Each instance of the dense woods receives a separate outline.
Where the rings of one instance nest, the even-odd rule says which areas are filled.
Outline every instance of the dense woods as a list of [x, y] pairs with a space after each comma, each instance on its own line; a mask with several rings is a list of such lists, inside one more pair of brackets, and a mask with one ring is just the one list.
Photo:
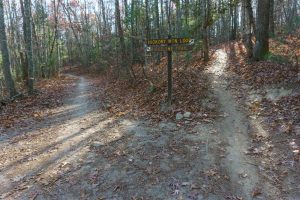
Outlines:
[[[92, 68], [98, 71], [109, 70], [113, 71], [115, 75], [134, 79], [135, 73], [131, 65], [140, 64], [145, 65], [145, 57], [144, 44], [146, 39], [161, 38], [167, 38], [169, 34], [173, 37], [186, 37], [195, 38], [196, 43], [194, 51], [201, 51], [204, 60], [209, 60], [209, 46], [240, 38], [247, 48], [249, 57], [259, 60], [263, 59], [268, 53], [268, 38], [279, 34], [292, 33], [299, 26], [300, 20], [299, 16], [300, 6], [298, 0], [264, 0], [260, 1], [252, 0], [161, 0], [130, 1], [82, 0], [6, 0], [1, 3], [1, 42], [2, 68], [0, 77], [8, 88], [11, 98], [17, 94], [14, 82], [22, 82], [27, 85], [29, 93], [33, 93], [35, 80], [57, 76], [60, 68], [66, 64], [78, 64], [85, 68]], [[160, 60], [161, 53], [156, 53], [156, 60]]]

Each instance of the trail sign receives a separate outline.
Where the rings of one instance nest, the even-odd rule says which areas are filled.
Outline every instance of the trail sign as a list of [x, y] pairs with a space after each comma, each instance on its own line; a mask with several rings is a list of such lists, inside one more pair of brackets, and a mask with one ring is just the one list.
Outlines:
[[170, 106], [172, 102], [172, 51], [191, 51], [194, 44], [194, 39], [186, 38], [171, 38], [171, 36], [170, 36], [166, 39], [150, 39], [146, 41], [145, 49], [146, 53], [155, 52], [165, 52], [165, 50], [168, 54], [168, 100], [168, 105]]
[[172, 38], [168, 39], [150, 39], [146, 41], [147, 45], [168, 45], [172, 44], [170, 45], [181, 44], [188, 44], [193, 42], [193, 40], [189, 38]]
[[189, 45], [178, 45], [174, 46], [148, 46], [146, 49], [147, 52], [156, 52], [173, 51], [188, 51], [192, 50], [193, 46]]

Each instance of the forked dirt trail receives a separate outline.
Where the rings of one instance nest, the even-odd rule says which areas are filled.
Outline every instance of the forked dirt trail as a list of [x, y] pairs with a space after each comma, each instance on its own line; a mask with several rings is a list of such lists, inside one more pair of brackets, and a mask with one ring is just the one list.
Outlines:
[[[256, 188], [264, 189], [262, 181], [258, 175], [257, 168], [244, 153], [248, 148], [249, 137], [248, 133], [249, 123], [245, 114], [239, 110], [237, 104], [227, 89], [225, 69], [227, 57], [223, 50], [218, 50], [217, 58], [208, 71], [213, 82], [211, 92], [218, 99], [223, 116], [214, 121], [204, 122], [198, 122], [196, 126], [188, 128], [178, 125], [172, 120], [155, 123], [148, 121], [138, 121], [124, 117], [112, 117], [105, 111], [99, 109], [99, 104], [91, 96], [94, 91], [88, 78], [77, 77], [75, 90], [71, 96], [65, 99], [64, 104], [59, 108], [52, 110], [52, 115], [27, 129], [7, 130], [7, 137], [0, 137], [0, 199], [106, 199], [110, 200], [149, 199], [208, 199], [212, 200], [227, 199], [279, 199], [273, 196], [273, 187], [267, 187], [268, 192], [262, 191], [262, 195], [252, 195]], [[10, 135], [14, 130], [20, 133]]]

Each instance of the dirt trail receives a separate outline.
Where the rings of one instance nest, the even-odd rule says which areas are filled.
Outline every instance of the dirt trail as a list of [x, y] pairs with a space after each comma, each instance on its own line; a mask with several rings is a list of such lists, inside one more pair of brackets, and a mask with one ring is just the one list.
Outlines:
[[[25, 131], [19, 130], [21, 134], [15, 135], [0, 141], [0, 158], [5, 161], [0, 164], [0, 199], [115, 199], [119, 200], [136, 199], [206, 199], [213, 200], [242, 198], [248, 200], [253, 199], [251, 193], [255, 187], [260, 187], [261, 180], [258, 175], [256, 168], [244, 154], [248, 147], [249, 138], [248, 133], [249, 123], [245, 114], [239, 110], [237, 104], [227, 89], [225, 69], [227, 57], [223, 50], [218, 50], [217, 58], [208, 71], [213, 83], [212, 93], [218, 100], [224, 116], [213, 122], [200, 122], [194, 127], [177, 126], [176, 122], [170, 120], [157, 123], [149, 121], [137, 121], [124, 117], [119, 118], [111, 117], [104, 111], [99, 110], [99, 105], [91, 96], [93, 89], [88, 79], [79, 76], [76, 82], [76, 89], [70, 97], [66, 99], [63, 106], [52, 111], [53, 115]], [[277, 199], [268, 194], [262, 194], [258, 199]]]
[[[259, 187], [259, 180], [257, 170], [253, 165], [249, 164], [248, 158], [244, 155], [246, 151], [249, 146], [248, 143], [251, 139], [249, 137], [249, 133], [250, 125], [248, 121], [247, 116], [240, 111], [236, 102], [231, 94], [229, 90], [227, 90], [228, 86], [226, 74], [225, 70], [227, 62], [227, 53], [223, 50], [219, 50], [215, 53], [217, 54], [217, 58], [213, 65], [208, 69], [211, 74], [213, 82], [213, 89], [221, 106], [221, 111], [225, 112], [225, 118], [221, 120], [216, 124], [219, 128], [224, 138], [228, 144], [227, 150], [228, 156], [221, 162], [227, 169], [229, 173], [231, 181], [232, 187], [236, 189], [236, 193], [237, 192], [243, 195], [245, 199], [252, 199], [251, 194], [255, 186]], [[241, 179], [241, 176], [248, 176], [244, 179]]]
[[[0, 198], [6, 199], [11, 195], [16, 194], [21, 191], [28, 190], [35, 190], [35, 182], [40, 182], [47, 185], [50, 181], [47, 179], [54, 179], [59, 177], [61, 172], [59, 168], [76, 159], [86, 152], [84, 148], [94, 133], [102, 128], [109, 120], [105, 119], [105, 113], [99, 113], [97, 103], [93, 101], [89, 98], [92, 92], [88, 82], [85, 78], [81, 77], [76, 81], [76, 89], [71, 97], [65, 99], [63, 106], [51, 111], [52, 115], [48, 118], [26, 129], [12, 131], [19, 134], [6, 134], [12, 138], [3, 137], [1, 143], [0, 157], [5, 161], [0, 164], [0, 181], [1, 185], [0, 190]], [[21, 193], [19, 197], [21, 199], [25, 198]], [[17, 197], [10, 197], [13, 199]]]

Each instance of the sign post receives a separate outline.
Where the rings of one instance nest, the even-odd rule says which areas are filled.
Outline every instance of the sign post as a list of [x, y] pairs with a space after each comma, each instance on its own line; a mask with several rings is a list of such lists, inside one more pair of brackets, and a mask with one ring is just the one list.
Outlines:
[[167, 67], [168, 71], [168, 91], [167, 89], [168, 95], [167, 100], [168, 106], [171, 106], [172, 102], [172, 51], [191, 51], [194, 44], [194, 39], [186, 38], [172, 38], [170, 34], [167, 39], [153, 39], [147, 40], [145, 48], [147, 52], [162, 52], [167, 51], [168, 61]]
[[[168, 43], [168, 48], [169, 48], [167, 52], [168, 58], [168, 95], [167, 99], [168, 103], [168, 106], [171, 106], [172, 102], [172, 56], [171, 43]], [[169, 34], [168, 39], [171, 39], [171, 35], [170, 36]]]

